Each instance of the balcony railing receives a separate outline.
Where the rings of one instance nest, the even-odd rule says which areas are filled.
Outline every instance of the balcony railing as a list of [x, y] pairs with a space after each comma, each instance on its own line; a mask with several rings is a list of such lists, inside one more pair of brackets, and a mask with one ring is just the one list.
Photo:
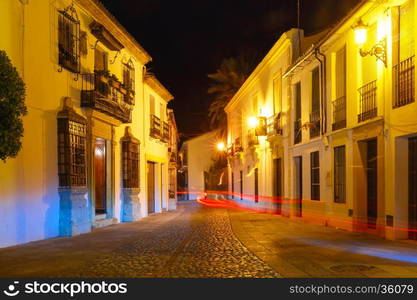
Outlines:
[[268, 119], [267, 130], [268, 137], [276, 136], [278, 135], [282, 135], [283, 131], [282, 120], [282, 113], [279, 113], [274, 116], [273, 116]]
[[243, 151], [242, 143], [241, 142], [241, 138], [239, 137], [237, 137], [232, 144], [228, 147], [227, 151], [227, 155], [232, 156], [238, 153]]
[[316, 137], [320, 135], [320, 110], [317, 110], [310, 113], [310, 123], [311, 125], [309, 129], [310, 133], [310, 138], [312, 138]]
[[301, 123], [301, 119], [297, 119], [299, 120], [294, 121], [294, 144], [297, 144], [301, 142], [302, 138]]
[[376, 80], [369, 83], [358, 89], [360, 99], [359, 102], [359, 107], [358, 122], [362, 122], [376, 117], [377, 113], [377, 107], [376, 90], [377, 92]]
[[243, 147], [241, 138], [240, 137], [236, 137], [238, 138], [235, 138], [234, 145], [234, 153], [238, 153], [243, 151]]
[[161, 134], [162, 132], [161, 121], [157, 116], [153, 115], [151, 115], [150, 122], [150, 136], [154, 138], [159, 139], [162, 137]]
[[346, 127], [346, 97], [344, 96], [333, 101], [333, 119], [332, 130], [334, 131]]
[[397, 65], [393, 67], [393, 93], [394, 91], [393, 100], [393, 108], [400, 107], [406, 105], [415, 101], [414, 70], [414, 56], [409, 58], [402, 61]]
[[104, 113], [117, 119], [124, 123], [128, 123], [131, 122], [131, 113], [133, 106], [125, 101], [125, 95], [120, 91], [120, 82], [118, 88], [116, 84], [113, 85], [111, 79], [102, 76], [94, 73], [90, 73], [86, 74], [81, 74], [81, 107], [88, 107]]
[[170, 135], [169, 128], [169, 124], [166, 122], [162, 122], [163, 128], [162, 126], [163, 131], [162, 129], [162, 135], [161, 140], [166, 143], [170, 142], [169, 141]]
[[255, 130], [250, 130], [248, 133], [247, 138], [249, 148], [250, 147], [254, 146], [259, 145], [259, 139], [255, 132]]

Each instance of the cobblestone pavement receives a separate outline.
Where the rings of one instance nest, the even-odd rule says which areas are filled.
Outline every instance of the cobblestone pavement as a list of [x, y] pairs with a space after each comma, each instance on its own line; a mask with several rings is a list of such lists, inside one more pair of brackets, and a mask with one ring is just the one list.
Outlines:
[[95, 262], [80, 272], [79, 276], [106, 277], [110, 276], [117, 277], [179, 277], [183, 278], [192, 277], [219, 277], [223, 278], [234, 277], [279, 277], [277, 273], [240, 243], [232, 233], [229, 217], [226, 210], [222, 209], [217, 210], [201, 207], [200, 208], [195, 204], [189, 204], [190, 213], [186, 217], [165, 225], [158, 229], [158, 233], [152, 232], [146, 238], [129, 243], [123, 246]]
[[[69, 265], [64, 269], [57, 266], [57, 257], [52, 257], [48, 263], [48, 252], [37, 262], [37, 266], [44, 261], [45, 269], [31, 272], [26, 269], [22, 274], [22, 268], [16, 260], [19, 256], [10, 254], [6, 249], [36, 248], [37, 244], [61, 243], [67, 239], [57, 239], [32, 243], [26, 245], [8, 248], [0, 251], [0, 263], [5, 261], [8, 255], [15, 259], [15, 267], [0, 271], [0, 276], [36, 276], [61, 277], [190, 277], [220, 277], [224, 278], [235, 277], [279, 277], [279, 274], [245, 247], [233, 234], [228, 213], [223, 209], [212, 209], [203, 207], [193, 202], [180, 205], [179, 211], [151, 217], [135, 223], [136, 237], [132, 233], [123, 240], [113, 241], [118, 245], [111, 250], [103, 253], [101, 248], [88, 245], [85, 254], [89, 259], [82, 258], [83, 254], [81, 246], [84, 240], [82, 236], [70, 239], [83, 239], [68, 247], [60, 246], [61, 252], [67, 252], [69, 257], [61, 257], [77, 263], [73, 265]], [[168, 219], [164, 222], [145, 226], [148, 219]], [[96, 235], [98, 231], [110, 237], [114, 234], [108, 234], [112, 231], [109, 227], [108, 231], [100, 230], [83, 236]], [[112, 226], [113, 231], [126, 224]], [[100, 241], [100, 246], [108, 246]], [[10, 266], [10, 261], [5, 264]], [[108, 244], [113, 242], [109, 239]]]
[[290, 219], [278, 216], [242, 211], [203, 207], [192, 201], [184, 203], [180, 203], [176, 211], [153, 215], [137, 222], [118, 224], [95, 230], [91, 233], [69, 238], [59, 238], [46, 240], [0, 249], [0, 277], [194, 277], [385, 277], [417, 277], [417, 243], [384, 240], [378, 237], [343, 231], [324, 226], [308, 224], [296, 219]]

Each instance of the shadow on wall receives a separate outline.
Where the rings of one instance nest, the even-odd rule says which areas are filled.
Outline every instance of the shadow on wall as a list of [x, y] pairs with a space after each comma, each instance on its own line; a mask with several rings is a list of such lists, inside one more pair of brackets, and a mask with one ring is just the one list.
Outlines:
[[57, 131], [57, 120], [56, 118], [58, 111], [56, 110], [45, 111], [42, 117], [42, 134], [43, 138], [42, 145], [43, 163], [42, 165], [43, 169], [42, 188], [43, 202], [47, 207], [44, 214], [44, 227], [43, 238], [49, 238], [59, 236], [59, 212], [60, 206], [59, 202], [60, 200], [58, 190], [59, 181], [58, 180], [57, 157]]

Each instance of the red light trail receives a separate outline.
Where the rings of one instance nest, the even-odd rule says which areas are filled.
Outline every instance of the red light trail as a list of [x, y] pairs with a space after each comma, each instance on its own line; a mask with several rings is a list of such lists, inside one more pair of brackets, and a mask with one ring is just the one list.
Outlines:
[[[176, 194], [188, 194], [195, 195], [195, 200], [199, 203], [207, 207], [222, 208], [246, 211], [260, 213], [265, 213], [274, 215], [278, 215], [282, 214], [273, 207], [262, 207], [263, 204], [290, 204], [303, 203], [303, 200], [297, 199], [290, 199], [281, 197], [265, 196], [258, 195], [258, 203], [255, 202], [255, 196], [247, 194], [233, 193], [226, 191], [194, 191], [190, 192], [184, 191], [180, 191]], [[320, 220], [324, 223], [331, 222], [347, 225], [352, 225], [357, 229], [361, 229], [365, 230], [369, 228], [368, 219], [365, 217], [354, 217], [355, 221], [339, 218], [322, 216], [323, 211], [318, 208], [303, 207], [302, 216], [313, 219]], [[408, 224], [401, 223], [399, 224], [405, 227], [391, 227], [377, 224], [373, 225], [374, 229], [384, 230], [387, 228], [397, 231], [417, 232], [417, 229], [413, 229], [407, 228]], [[308, 206], [323, 205], [323, 202], [317, 201], [309, 201]], [[256, 205], [259, 206], [255, 208], [245, 206], [246, 205], [252, 206]], [[225, 197], [232, 197], [235, 199], [228, 199]], [[280, 208], [284, 211], [286, 209]]]

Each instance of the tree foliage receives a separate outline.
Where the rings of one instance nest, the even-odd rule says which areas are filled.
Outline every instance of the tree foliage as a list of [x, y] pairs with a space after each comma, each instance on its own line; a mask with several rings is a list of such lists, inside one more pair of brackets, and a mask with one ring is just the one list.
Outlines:
[[0, 50], [0, 159], [5, 162], [7, 158], [16, 157], [22, 146], [21, 141], [24, 132], [22, 118], [27, 112], [25, 104], [25, 85], [18, 73], [16, 69], [12, 64], [5, 51]]
[[214, 98], [209, 108], [210, 127], [213, 129], [219, 129], [224, 135], [227, 127], [227, 120], [224, 108], [245, 81], [252, 71], [256, 64], [255, 55], [242, 54], [235, 58], [228, 58], [223, 60], [220, 66], [216, 71], [216, 73], [208, 74], [208, 77], [213, 80], [213, 81], [208, 90], [208, 94], [214, 94]]

